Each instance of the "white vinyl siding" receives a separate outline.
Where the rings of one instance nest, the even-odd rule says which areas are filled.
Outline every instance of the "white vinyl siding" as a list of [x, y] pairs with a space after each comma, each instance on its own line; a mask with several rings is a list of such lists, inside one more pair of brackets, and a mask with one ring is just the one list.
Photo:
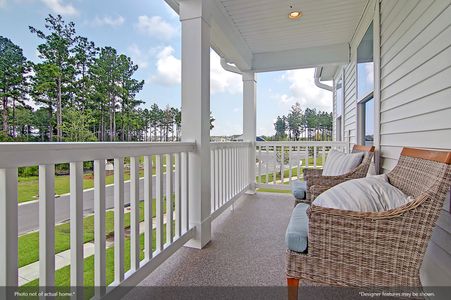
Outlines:
[[[380, 136], [381, 172], [389, 172], [396, 164], [403, 146], [436, 149], [451, 149], [451, 0], [382, 0], [380, 6], [380, 41], [381, 45], [380, 70], [381, 99], [380, 108]], [[451, 225], [450, 200], [447, 199], [427, 250], [421, 273], [422, 283], [429, 286], [436, 285], [451, 285]], [[355, 89], [355, 59], [356, 47], [374, 15], [374, 7], [371, 0], [351, 42], [351, 62], [345, 66], [345, 138], [350, 131], [350, 146], [356, 142], [357, 111]]]
[[[451, 0], [396, 1], [381, 1], [381, 147], [382, 171], [387, 172], [395, 166], [400, 152], [403, 146], [439, 149], [451, 149]], [[427, 250], [423, 265], [421, 276], [423, 285], [448, 285], [451, 281], [451, 219], [449, 199], [447, 199]]]

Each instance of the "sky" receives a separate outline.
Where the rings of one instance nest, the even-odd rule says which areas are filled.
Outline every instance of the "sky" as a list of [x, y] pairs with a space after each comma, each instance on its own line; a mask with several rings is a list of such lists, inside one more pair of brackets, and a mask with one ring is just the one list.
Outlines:
[[[145, 102], [145, 108], [156, 102], [161, 107], [167, 106], [180, 107], [181, 103], [181, 27], [178, 15], [162, 0], [94, 0], [0, 0], [0, 35], [10, 39], [24, 50], [24, 54], [30, 61], [39, 62], [35, 48], [41, 41], [34, 35], [29, 32], [28, 25], [44, 30], [44, 18], [49, 14], [61, 14], [65, 20], [75, 22], [77, 33], [87, 37], [101, 47], [110, 46], [127, 55], [140, 67], [134, 78], [146, 81], [143, 89], [137, 97]], [[314, 69], [304, 69], [279, 72], [261, 73], [257, 74], [257, 135], [274, 135], [274, 122], [278, 115], [286, 115], [293, 104], [299, 102], [304, 110], [308, 107], [332, 112], [332, 93], [318, 88], [314, 84]], [[215, 121], [211, 135], [233, 135], [242, 133], [242, 76], [223, 70], [220, 64], [220, 57], [212, 50], [211, 57], [211, 108]]]

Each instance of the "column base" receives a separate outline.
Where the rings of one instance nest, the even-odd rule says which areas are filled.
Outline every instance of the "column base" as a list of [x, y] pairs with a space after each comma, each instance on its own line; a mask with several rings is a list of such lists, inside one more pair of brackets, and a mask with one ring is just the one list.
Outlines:
[[195, 237], [195, 238], [187, 242], [184, 246], [191, 248], [200, 249], [204, 248], [211, 240], [211, 217], [209, 216], [208, 218], [201, 223], [196, 223], [198, 224], [193, 223], [189, 225], [196, 228]]

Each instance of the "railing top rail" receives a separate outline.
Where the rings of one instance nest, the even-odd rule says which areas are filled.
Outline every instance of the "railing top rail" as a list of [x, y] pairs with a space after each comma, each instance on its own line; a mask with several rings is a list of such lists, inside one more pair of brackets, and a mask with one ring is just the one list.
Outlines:
[[96, 142], [92, 143], [0, 143], [0, 168], [9, 168], [47, 164], [51, 164], [114, 158], [161, 154], [166, 154], [184, 152], [191, 152], [195, 150], [196, 144], [191, 142]]
[[250, 147], [252, 143], [250, 142], [212, 142], [210, 143], [210, 147], [212, 150], [216, 149], [225, 148], [229, 148], [246, 147]]
[[348, 143], [347, 142], [341, 141], [260, 141], [255, 143], [258, 146], [270, 146], [274, 145], [279, 146], [344, 146]]

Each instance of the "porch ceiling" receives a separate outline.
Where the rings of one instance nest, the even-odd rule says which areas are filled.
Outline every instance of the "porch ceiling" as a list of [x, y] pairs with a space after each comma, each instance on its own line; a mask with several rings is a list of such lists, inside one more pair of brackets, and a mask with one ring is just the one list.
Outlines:
[[[235, 63], [242, 70], [251, 70], [258, 72], [303, 68], [331, 64], [347, 63], [349, 59], [349, 44], [368, 1], [354, 0], [329, 1], [324, 0], [210, 0], [208, 9], [211, 15], [212, 35], [212, 47], [229, 61]], [[293, 10], [302, 10], [303, 16], [297, 20], [289, 20], [288, 13]], [[180, 0], [166, 0], [178, 13]]]

